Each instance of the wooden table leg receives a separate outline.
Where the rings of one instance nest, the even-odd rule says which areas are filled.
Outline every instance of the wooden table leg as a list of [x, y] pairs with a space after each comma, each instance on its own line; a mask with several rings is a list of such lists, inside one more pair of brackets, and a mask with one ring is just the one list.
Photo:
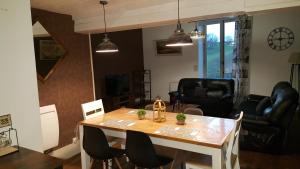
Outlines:
[[224, 167], [224, 156], [222, 150], [223, 149], [217, 149], [212, 155], [212, 169], [223, 169]]

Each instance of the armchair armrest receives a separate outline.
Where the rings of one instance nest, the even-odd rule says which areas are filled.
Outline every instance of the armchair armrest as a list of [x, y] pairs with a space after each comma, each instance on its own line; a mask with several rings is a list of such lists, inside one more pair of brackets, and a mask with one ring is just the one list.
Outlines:
[[264, 126], [269, 126], [270, 124], [270, 123], [265, 117], [261, 116], [257, 116], [249, 114], [245, 114], [244, 118], [243, 119], [243, 123], [246, 123], [252, 125], [260, 125], [261, 127]]
[[263, 120], [247, 119], [243, 119], [242, 123], [241, 138], [241, 147], [246, 149], [251, 148], [249, 149], [260, 150], [269, 150], [269, 147], [275, 146], [278, 139], [280, 139], [282, 133], [280, 127], [272, 125], [270, 122]]
[[179, 95], [179, 91], [171, 91], [167, 94], [169, 94], [169, 96], [178, 96]]
[[176, 101], [180, 99], [180, 96], [178, 91], [172, 91], [168, 93], [170, 97], [170, 104], [173, 105], [177, 102]]

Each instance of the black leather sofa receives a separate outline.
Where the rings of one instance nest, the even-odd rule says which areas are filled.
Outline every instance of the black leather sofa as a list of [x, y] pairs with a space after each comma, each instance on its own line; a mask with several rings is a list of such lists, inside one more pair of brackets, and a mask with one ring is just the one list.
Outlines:
[[234, 86], [234, 80], [230, 79], [215, 79], [193, 78], [184, 78], [179, 81], [178, 87], [178, 91], [170, 92], [170, 98], [175, 98], [180, 101], [180, 103], [190, 104], [194, 104], [198, 105], [203, 111], [205, 116], [223, 117], [227, 117], [231, 113], [233, 108]]
[[300, 121], [299, 116], [299, 112], [295, 111], [298, 105], [298, 94], [296, 90], [292, 88], [289, 82], [278, 82], [275, 86], [270, 97], [255, 95], [249, 95], [247, 99], [241, 103], [239, 107], [239, 111], [244, 111], [244, 116], [242, 124], [242, 131], [240, 135], [240, 144], [242, 149], [251, 150], [262, 152], [275, 153], [282, 153], [300, 150], [300, 144], [295, 142], [300, 141], [300, 130], [299, 125]]

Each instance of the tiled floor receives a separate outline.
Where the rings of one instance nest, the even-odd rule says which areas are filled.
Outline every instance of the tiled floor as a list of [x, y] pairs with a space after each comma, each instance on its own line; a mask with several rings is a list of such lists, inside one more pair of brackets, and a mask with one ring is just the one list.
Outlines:
[[[241, 151], [240, 156], [240, 161], [241, 169], [300, 169], [300, 154], [286, 155], [275, 155], [259, 153], [247, 151]], [[81, 168], [80, 159], [80, 155], [78, 155], [64, 162], [64, 169], [79, 169]], [[123, 169], [133, 169], [133, 165], [124, 164], [124, 159], [122, 163]], [[92, 168], [96, 168], [98, 169], [102, 168], [101, 165], [97, 164]]]

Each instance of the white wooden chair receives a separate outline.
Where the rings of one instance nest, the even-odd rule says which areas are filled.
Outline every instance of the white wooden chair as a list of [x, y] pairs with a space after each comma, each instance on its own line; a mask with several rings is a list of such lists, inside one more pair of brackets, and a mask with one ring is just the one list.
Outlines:
[[102, 115], [106, 112], [104, 112], [104, 107], [102, 101], [102, 99], [100, 99], [98, 100], [82, 104], [81, 106], [82, 108], [83, 116], [85, 120], [88, 119], [101, 116]]
[[43, 147], [43, 151], [46, 151], [58, 146], [59, 140], [59, 125], [58, 116], [56, 108], [55, 104], [51, 105], [40, 107], [41, 129], [42, 131]]
[[[243, 118], [243, 112], [241, 112], [238, 119], [235, 122], [235, 124], [231, 133], [230, 134], [224, 150], [225, 160], [224, 158], [226, 169], [240, 169], [238, 153], [239, 153], [239, 134], [241, 126], [242, 116]], [[191, 153], [189, 160], [186, 161], [186, 169], [211, 169], [212, 167], [212, 162], [210, 157], [206, 155], [204, 155], [193, 153], [192, 155]]]

